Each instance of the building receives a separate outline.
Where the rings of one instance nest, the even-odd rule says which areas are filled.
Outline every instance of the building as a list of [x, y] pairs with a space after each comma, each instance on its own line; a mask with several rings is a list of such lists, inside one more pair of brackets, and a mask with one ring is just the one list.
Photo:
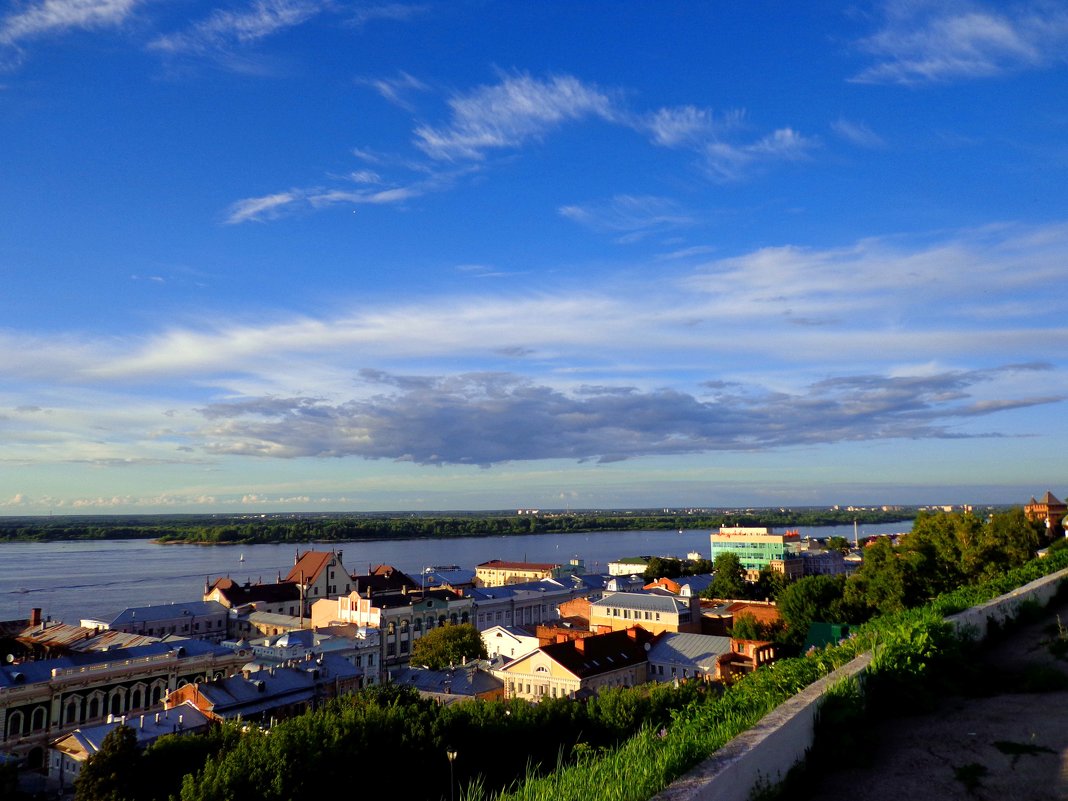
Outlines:
[[660, 682], [693, 679], [705, 681], [715, 681], [720, 679], [719, 659], [732, 651], [730, 637], [687, 633], [670, 633], [664, 635], [653, 645], [648, 654], [650, 680]]
[[361, 674], [346, 660], [333, 654], [282, 666], [256, 669], [246, 666], [241, 673], [181, 687], [167, 696], [164, 707], [169, 710], [190, 704], [214, 721], [236, 720], [268, 722], [272, 720], [295, 716], [317, 708], [329, 699], [357, 691], [360, 685]]
[[642, 587], [643, 591], [660, 590], [684, 597], [695, 597], [710, 586], [714, 578], [712, 574], [701, 574], [689, 576], [682, 576], [675, 578], [661, 578]]
[[533, 626], [559, 619], [558, 606], [586, 591], [573, 583], [554, 579], [544, 579], [539, 581], [490, 587], [477, 587], [467, 592], [473, 602], [474, 612], [473, 622], [480, 631], [496, 626]]
[[238, 584], [228, 577], [211, 582], [205, 581], [203, 601], [216, 601], [229, 609], [252, 606], [256, 611], [303, 618], [309, 618], [312, 604], [323, 598], [332, 598], [347, 594], [353, 589], [353, 579], [344, 568], [341, 551], [308, 551], [294, 554], [294, 565], [284, 579], [280, 574], [276, 583]]
[[699, 598], [685, 598], [662, 594], [618, 592], [605, 595], [601, 600], [590, 603], [589, 630], [599, 632], [624, 630], [636, 625], [654, 634], [665, 632], [684, 632], [699, 633], [701, 628]]
[[638, 627], [550, 644], [504, 665], [493, 672], [504, 682], [505, 698], [524, 698], [532, 701], [562, 697], [576, 698], [594, 694], [605, 688], [637, 686], [647, 681], [648, 667], [646, 646], [655, 643], [657, 636]]
[[1041, 501], [1031, 498], [1024, 508], [1025, 515], [1030, 520], [1043, 522], [1051, 538], [1065, 535], [1063, 522], [1068, 512], [1068, 504], [1060, 500], [1047, 490]]
[[486, 648], [489, 659], [493, 660], [499, 656], [506, 660], [514, 659], [525, 655], [537, 649], [541, 644], [538, 637], [523, 629], [512, 626], [495, 626], [481, 632], [481, 637]]
[[119, 718], [94, 726], [79, 727], [70, 733], [58, 738], [51, 744], [48, 762], [48, 782], [62, 793], [72, 786], [88, 759], [98, 753], [105, 737], [121, 725], [127, 725], [134, 733], [138, 747], [143, 749], [164, 735], [200, 733], [206, 730], [209, 724], [208, 718], [195, 707], [185, 705], [174, 709], [139, 715], [128, 719]]
[[249, 608], [264, 612], [293, 617], [300, 617], [301, 607], [301, 590], [296, 584], [279, 582], [267, 584], [246, 582], [240, 585], [227, 576], [205, 584], [203, 600], [217, 602], [229, 609]]
[[355, 591], [346, 596], [331, 600], [321, 600], [313, 606], [312, 620], [315, 627], [349, 623], [378, 629], [381, 640], [380, 663], [383, 668], [407, 663], [414, 641], [430, 630], [441, 626], [472, 622], [473, 604], [472, 599], [448, 590], [410, 591], [405, 587], [399, 591], [366, 592], [364, 596]]
[[420, 695], [437, 701], [442, 704], [449, 704], [472, 699], [495, 700], [503, 697], [504, 682], [487, 669], [487, 662], [473, 661], [447, 670], [434, 670], [418, 667], [409, 667], [401, 668], [394, 672], [391, 678], [392, 684], [414, 688]]
[[29, 768], [43, 767], [46, 746], [49, 742], [77, 728], [105, 722], [108, 717], [133, 716], [157, 710], [166, 694], [186, 685], [227, 676], [251, 657], [251, 651], [239, 652], [199, 640], [185, 639], [116, 649], [104, 652], [76, 653], [52, 659], [0, 666], [0, 753], [14, 754]]
[[613, 562], [609, 562], [607, 566], [609, 574], [614, 576], [625, 575], [639, 575], [643, 574], [652, 558], [651, 556], [635, 556], [631, 557], [625, 557]]
[[357, 669], [359, 676], [358, 687], [370, 686], [379, 683], [380, 631], [373, 629], [347, 624], [328, 628], [294, 630], [279, 635], [255, 639], [242, 643], [241, 647], [252, 649], [256, 664], [263, 666], [278, 666], [289, 663], [301, 663], [327, 655], [342, 657]]
[[792, 579], [801, 578], [803, 574], [803, 565], [800, 555], [801, 544], [799, 532], [795, 530], [777, 534], [767, 527], [722, 527], [719, 532], [710, 534], [712, 561], [721, 554], [728, 553], [736, 555], [747, 572], [748, 581], [757, 581], [760, 571], [766, 568], [785, 575]]
[[775, 625], [781, 621], [781, 616], [775, 603], [770, 601], [729, 601], [721, 603], [705, 602], [702, 606], [702, 634], [726, 636], [731, 632], [736, 618], [747, 615], [753, 618], [756, 622], [767, 625]]
[[497, 559], [480, 564], [476, 566], [476, 586], [481, 587], [498, 587], [514, 584], [524, 583], [552, 577], [554, 571], [562, 566], [556, 563], [538, 563], [506, 561]]
[[737, 676], [774, 661], [775, 652], [773, 643], [744, 640], [734, 640], [729, 637], [686, 633], [665, 633], [653, 644], [648, 653], [649, 671], [649, 680], [661, 682], [692, 679], [703, 681], [731, 681]]
[[859, 567], [859, 561], [848, 560], [843, 552], [835, 550], [815, 550], [811, 548], [801, 551], [804, 575], [845, 575], [855, 572]]
[[211, 600], [127, 608], [107, 624], [108, 630], [159, 637], [174, 635], [220, 642], [229, 636], [229, 609], [217, 601]]
[[323, 598], [335, 598], [349, 593], [352, 589], [352, 579], [344, 567], [341, 551], [307, 551], [302, 554], [296, 554], [293, 567], [282, 582], [294, 584], [300, 589], [300, 596], [303, 600], [303, 616], [309, 616], [312, 604]]
[[448, 566], [433, 566], [424, 568], [420, 576], [420, 585], [422, 589], [429, 589], [442, 588], [465, 594], [476, 586], [476, 576], [475, 571], [467, 569], [454, 565]]

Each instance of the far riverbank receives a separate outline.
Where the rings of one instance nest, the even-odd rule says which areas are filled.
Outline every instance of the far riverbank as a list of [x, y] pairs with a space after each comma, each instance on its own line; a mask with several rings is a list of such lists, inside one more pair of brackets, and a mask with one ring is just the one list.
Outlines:
[[521, 536], [626, 531], [673, 531], [717, 528], [727, 525], [772, 527], [776, 529], [844, 525], [893, 525], [914, 519], [916, 509], [847, 511], [820, 509], [748, 510], [694, 510], [654, 513], [644, 511], [588, 512], [421, 514], [412, 513], [380, 514], [185, 515], [153, 516], [0, 518], [0, 542], [36, 542], [134, 540], [204, 545], [241, 545], [287, 543], [326, 543], [367, 542], [401, 539], [446, 539], [462, 537]]

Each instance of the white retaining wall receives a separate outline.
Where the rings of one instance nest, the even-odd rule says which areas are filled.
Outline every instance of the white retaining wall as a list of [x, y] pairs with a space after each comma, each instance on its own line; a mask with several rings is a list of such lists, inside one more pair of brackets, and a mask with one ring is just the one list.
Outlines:
[[[766, 716], [752, 728], [736, 737], [714, 754], [654, 797], [651, 801], [746, 801], [760, 788], [774, 785], [783, 780], [790, 769], [803, 760], [813, 743], [816, 718], [825, 693], [840, 680], [863, 675], [871, 660], [871, 653], [866, 653], [808, 687]], [[1060, 583], [1068, 577], [1067, 569], [1042, 578], [986, 603], [947, 618], [958, 629], [982, 639], [986, 636], [990, 620], [1002, 624], [1016, 616], [1023, 601], [1033, 601], [1044, 607], [1056, 593]]]

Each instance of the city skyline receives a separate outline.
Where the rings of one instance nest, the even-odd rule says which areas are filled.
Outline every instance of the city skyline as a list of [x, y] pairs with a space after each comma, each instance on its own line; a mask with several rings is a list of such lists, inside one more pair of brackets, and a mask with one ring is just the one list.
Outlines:
[[1068, 9], [1044, 2], [871, 2], [813, 9], [764, 4], [349, 3], [321, 0], [181, 4], [135, 0], [40, 0], [0, 5], [0, 269], [5, 281], [0, 329], [0, 514], [301, 511], [1002, 503], [1067, 492], [1063, 469], [1068, 228]]

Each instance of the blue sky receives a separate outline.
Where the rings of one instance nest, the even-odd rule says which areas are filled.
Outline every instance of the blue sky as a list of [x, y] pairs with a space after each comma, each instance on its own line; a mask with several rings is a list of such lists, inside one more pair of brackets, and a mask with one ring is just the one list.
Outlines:
[[215, 4], [158, 0], [30, 0], [0, 5], [0, 514], [1011, 502], [1065, 486], [1068, 235], [1068, 6], [1061, 2], [639, 3], [351, 3], [338, 0], [266, 0]]

